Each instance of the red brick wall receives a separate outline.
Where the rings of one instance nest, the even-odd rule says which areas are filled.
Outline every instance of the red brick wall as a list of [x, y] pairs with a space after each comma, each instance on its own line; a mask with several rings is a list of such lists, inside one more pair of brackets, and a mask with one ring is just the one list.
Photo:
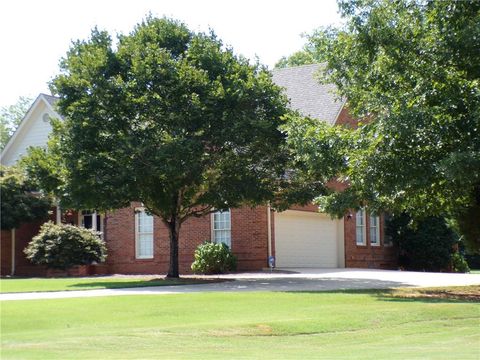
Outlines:
[[366, 214], [366, 245], [356, 245], [356, 219], [355, 212], [352, 210], [352, 217], [346, 216], [344, 220], [345, 254], [345, 266], [352, 268], [375, 268], [392, 269], [397, 267], [397, 249], [393, 246], [384, 244], [384, 225], [383, 216], [380, 217], [380, 246], [371, 246], [370, 239], [369, 222], [370, 224], [369, 214]]
[[11, 271], [11, 232], [6, 230], [1, 230], [0, 239], [0, 275], [3, 276], [10, 275]]
[[335, 125], [341, 125], [347, 127], [353, 128], [357, 128], [358, 122], [358, 121], [351, 116], [348, 111], [346, 107], [344, 106], [340, 112], [340, 113], [335, 123]]
[[[136, 259], [135, 252], [135, 220], [134, 213], [135, 203], [128, 207], [106, 215], [105, 226], [105, 236], [108, 252], [106, 264], [109, 273], [167, 273], [169, 264], [169, 239], [168, 230], [158, 217], [154, 217], [154, 259]], [[238, 270], [247, 270], [260, 269], [266, 266], [268, 254], [267, 241], [267, 212], [266, 207], [231, 209], [232, 250], [238, 259]], [[199, 218], [190, 218], [183, 224], [180, 230], [179, 251], [179, 267], [182, 274], [191, 273], [190, 266], [194, 259], [194, 252], [197, 246], [206, 240], [211, 240], [211, 215]]]
[[[38, 234], [42, 222], [34, 222], [30, 223], [24, 224], [15, 230], [15, 275], [22, 276], [41, 275], [45, 275], [46, 269], [42, 266], [38, 266], [34, 265], [27, 260], [23, 251], [34, 236]], [[1, 275], [3, 276], [11, 274], [11, 231], [2, 231], [1, 236], [1, 249], [2, 253], [1, 258]]]
[[231, 218], [232, 216], [232, 250], [238, 259], [238, 270], [258, 270], [268, 266], [268, 232], [267, 207], [260, 206], [255, 208], [244, 207], [237, 209], [232, 209]]

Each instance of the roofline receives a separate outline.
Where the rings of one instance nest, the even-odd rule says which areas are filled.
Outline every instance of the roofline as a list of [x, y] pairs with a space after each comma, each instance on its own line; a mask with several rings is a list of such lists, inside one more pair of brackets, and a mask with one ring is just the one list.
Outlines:
[[332, 124], [332, 125], [336, 125], [340, 115], [345, 106], [347, 101], [345, 100], [343, 100], [342, 105], [341, 105], [333, 123]]
[[29, 121], [27, 120], [30, 119], [34, 110], [42, 100], [46, 105], [46, 107], [52, 111], [56, 115], [60, 118], [61, 117], [54, 108], [50, 105], [49, 101], [45, 98], [45, 94], [40, 93], [29, 108], [25, 115], [22, 119], [19, 125], [12, 136], [11, 136], [9, 140], [0, 154], [0, 159], [3, 158], [4, 154], [9, 150], [21, 131], [26, 125]]

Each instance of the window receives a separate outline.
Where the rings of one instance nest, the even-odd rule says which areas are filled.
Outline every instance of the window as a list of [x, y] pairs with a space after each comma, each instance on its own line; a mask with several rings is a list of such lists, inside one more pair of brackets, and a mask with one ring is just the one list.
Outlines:
[[94, 211], [88, 210], [82, 210], [79, 216], [80, 216], [80, 220], [79, 222], [81, 227], [83, 227], [87, 229], [93, 229], [99, 232], [103, 232], [103, 216]]
[[361, 209], [357, 211], [356, 216], [356, 244], [359, 245], [366, 245], [366, 237], [365, 216], [365, 209]]
[[387, 226], [388, 228], [388, 224], [391, 217], [389, 214], [384, 214], [383, 219], [383, 228], [384, 228], [383, 232], [384, 236], [384, 241], [383, 239], [384, 246], [392, 246], [393, 244], [392, 236], [390, 235]]
[[218, 211], [213, 214], [212, 218], [213, 226], [212, 225], [213, 231], [213, 242], [226, 244], [231, 249], [231, 213], [229, 209], [225, 211]]
[[136, 210], [135, 217], [135, 229], [136, 251], [136, 259], [153, 259], [153, 216], [146, 213], [144, 209]]
[[370, 214], [370, 244], [373, 246], [379, 246], [380, 244], [380, 229], [379, 225], [380, 223], [379, 216], [373, 215], [375, 214]]

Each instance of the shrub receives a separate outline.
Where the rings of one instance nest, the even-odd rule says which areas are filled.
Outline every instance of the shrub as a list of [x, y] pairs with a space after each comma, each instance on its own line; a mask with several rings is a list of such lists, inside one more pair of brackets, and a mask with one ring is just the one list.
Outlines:
[[236, 270], [236, 257], [231, 252], [228, 246], [222, 243], [214, 243], [207, 241], [200, 245], [199, 245], [195, 251], [195, 261], [192, 263], [191, 267], [194, 273], [213, 274], [223, 273]]
[[94, 262], [101, 262], [105, 260], [106, 256], [106, 250], [105, 243], [100, 238], [98, 232], [70, 225], [56, 225], [51, 222], [43, 224], [38, 235], [35, 236], [24, 251], [30, 261], [35, 264], [41, 265], [45, 265], [50, 268], [60, 269], [64, 270], [76, 265], [88, 265]]
[[454, 272], [465, 273], [470, 272], [470, 269], [468, 264], [464, 257], [463, 257], [461, 253], [457, 252], [453, 253], [451, 257], [452, 269]]
[[408, 270], [431, 271], [445, 271], [449, 269], [453, 247], [457, 240], [455, 233], [447, 226], [445, 219], [437, 217], [430, 217], [418, 222], [413, 227], [411, 216], [404, 214], [398, 216], [392, 217], [388, 220], [386, 233], [390, 236], [399, 249], [399, 265]]

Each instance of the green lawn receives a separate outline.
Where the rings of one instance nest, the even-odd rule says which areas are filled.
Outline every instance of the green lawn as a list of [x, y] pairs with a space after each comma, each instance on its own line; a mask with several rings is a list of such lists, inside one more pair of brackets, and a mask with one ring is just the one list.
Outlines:
[[2, 320], [1, 325], [2, 359], [186, 359], [277, 359], [281, 358], [294, 359], [478, 359], [480, 355], [480, 303], [462, 300], [394, 297], [381, 291], [351, 291], [346, 292], [288, 293], [203, 293], [151, 296], [133, 296], [22, 301], [6, 301], [1, 303]]
[[0, 279], [0, 293], [25, 292], [58, 291], [85, 290], [89, 289], [122, 288], [135, 287], [158, 286], [204, 283], [209, 280], [185, 279], [175, 279], [126, 277], [85, 277], [81, 278], [8, 278]]

